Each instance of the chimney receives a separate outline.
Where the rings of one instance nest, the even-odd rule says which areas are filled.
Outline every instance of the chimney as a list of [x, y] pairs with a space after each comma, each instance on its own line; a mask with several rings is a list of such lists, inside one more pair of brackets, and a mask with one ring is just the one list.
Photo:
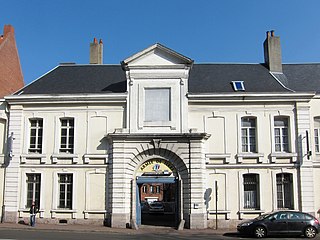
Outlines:
[[265, 63], [269, 69], [270, 72], [278, 72], [282, 73], [282, 59], [281, 54], [280, 37], [278, 36], [274, 36], [274, 31], [272, 30], [271, 32], [267, 31], [267, 35], [263, 45], [264, 45], [264, 53]]
[[5, 36], [10, 32], [14, 33], [14, 29], [12, 25], [5, 25], [4, 28], [3, 35]]
[[103, 64], [103, 43], [101, 39], [100, 38], [99, 44], [96, 38], [94, 38], [93, 43], [90, 43], [90, 64]]

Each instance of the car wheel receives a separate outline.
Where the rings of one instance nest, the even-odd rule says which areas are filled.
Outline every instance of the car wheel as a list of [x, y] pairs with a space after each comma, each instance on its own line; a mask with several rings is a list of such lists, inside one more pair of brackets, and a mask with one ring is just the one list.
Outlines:
[[255, 228], [254, 233], [255, 237], [259, 238], [263, 238], [267, 236], [267, 233], [265, 228], [261, 226], [259, 226]]
[[313, 238], [315, 237], [317, 233], [315, 228], [311, 226], [309, 226], [305, 229], [304, 233], [305, 237], [309, 238]]

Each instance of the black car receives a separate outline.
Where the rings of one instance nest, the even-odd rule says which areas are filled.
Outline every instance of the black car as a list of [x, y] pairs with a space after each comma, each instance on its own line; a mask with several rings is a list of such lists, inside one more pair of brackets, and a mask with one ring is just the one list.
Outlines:
[[242, 234], [248, 234], [253, 235], [258, 238], [262, 238], [268, 235], [303, 235], [308, 238], [314, 238], [320, 229], [319, 221], [316, 218], [309, 214], [297, 211], [275, 211], [275, 212], [264, 214], [252, 220], [241, 222], [237, 227], [238, 232]]

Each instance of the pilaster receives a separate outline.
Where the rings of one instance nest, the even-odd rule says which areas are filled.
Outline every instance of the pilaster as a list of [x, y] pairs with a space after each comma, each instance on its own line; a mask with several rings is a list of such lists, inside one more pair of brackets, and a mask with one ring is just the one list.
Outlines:
[[10, 112], [9, 121], [8, 138], [10, 142], [8, 151], [10, 156], [6, 170], [5, 181], [4, 201], [5, 215], [5, 222], [18, 222], [19, 186], [19, 179], [20, 155], [22, 138], [23, 114], [22, 106], [13, 106]]
[[313, 168], [312, 161], [308, 154], [307, 143], [309, 141], [307, 131], [310, 132], [310, 107], [308, 103], [297, 103], [296, 106], [297, 135], [298, 143], [298, 156], [300, 164], [300, 182], [301, 210], [309, 213], [314, 214], [315, 209], [314, 202], [314, 187]]

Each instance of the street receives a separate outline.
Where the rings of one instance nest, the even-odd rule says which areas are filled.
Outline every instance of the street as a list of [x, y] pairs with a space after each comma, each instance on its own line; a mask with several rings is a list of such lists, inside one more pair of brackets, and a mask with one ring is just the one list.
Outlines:
[[[124, 230], [108, 231], [90, 231], [86, 232], [84, 228], [80, 231], [73, 230], [69, 231], [63, 230], [46, 230], [34, 228], [24, 228], [26, 229], [18, 228], [12, 229], [0, 228], [0, 240], [54, 240], [59, 239], [70, 240], [74, 239], [81, 240], [93, 239], [97, 240], [108, 239], [117, 240], [123, 239], [142, 240], [159, 239], [170, 240], [185, 239], [183, 240], [192, 239], [204, 239], [202, 240], [211, 239], [211, 240], [218, 239], [227, 239], [231, 240], [236, 239], [254, 239], [252, 238], [239, 236], [235, 233], [231, 232], [227, 233], [213, 233], [205, 230], [201, 231], [195, 231], [189, 230], [179, 231], [171, 229], [149, 229], [137, 230], [137, 231], [128, 229]], [[278, 238], [272, 237], [267, 239], [278, 239], [287, 240], [304, 239], [301, 237]], [[320, 239], [319, 235], [314, 239]]]

